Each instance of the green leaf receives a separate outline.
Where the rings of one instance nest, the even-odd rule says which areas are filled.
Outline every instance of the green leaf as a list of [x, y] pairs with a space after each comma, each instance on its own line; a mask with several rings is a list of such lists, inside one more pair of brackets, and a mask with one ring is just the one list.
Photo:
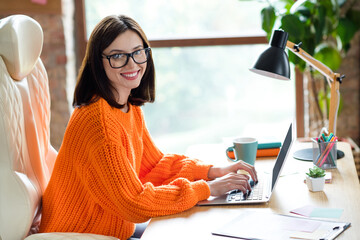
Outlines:
[[262, 29], [267, 33], [268, 39], [270, 39], [275, 20], [276, 20], [275, 10], [272, 6], [268, 6], [270, 7], [263, 8], [261, 12], [262, 24]]
[[292, 6], [290, 9], [290, 13], [293, 14], [298, 14], [302, 15], [307, 18], [309, 18], [311, 15], [310, 9], [309, 8], [305, 6], [305, 2], [306, 4], [307, 0], [297, 0]]
[[291, 39], [303, 39], [304, 37], [305, 29], [304, 24], [300, 21], [299, 16], [298, 16], [294, 14], [289, 14], [284, 16], [283, 16], [281, 20], [281, 28], [289, 34], [289, 40], [291, 36]]
[[353, 37], [357, 31], [358, 29], [357, 27], [350, 19], [346, 18], [341, 18], [339, 21], [339, 26], [338, 24], [337, 32], [341, 40], [343, 47], [345, 50], [346, 51], [348, 50], [350, 46], [350, 42]]
[[328, 108], [328, 104], [325, 105], [324, 102], [324, 100], [327, 104], [327, 96], [322, 88], [321, 90], [319, 90], [317, 98], [319, 103], [320, 108], [322, 112], [326, 111]]
[[324, 33], [326, 18], [326, 8], [323, 6], [319, 6], [317, 9], [317, 18], [315, 22], [314, 21], [315, 33], [315, 43], [318, 44], [322, 41], [322, 38]]
[[342, 60], [341, 56], [339, 52], [336, 48], [331, 46], [327, 44], [321, 44], [320, 46], [315, 49], [315, 51], [314, 58], [321, 62], [328, 67], [333, 71], [335, 71], [340, 67]]
[[309, 9], [303, 6], [300, 6], [296, 11], [294, 14], [299, 14], [306, 18], [307, 19], [311, 17], [311, 13]]

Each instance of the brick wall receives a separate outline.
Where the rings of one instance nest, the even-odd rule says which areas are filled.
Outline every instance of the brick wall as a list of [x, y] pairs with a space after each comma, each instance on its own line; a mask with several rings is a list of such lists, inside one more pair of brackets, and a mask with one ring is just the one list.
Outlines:
[[338, 118], [337, 127], [337, 131], [339, 136], [346, 137], [351, 137], [359, 146], [360, 140], [360, 100], [360, 60], [360, 32], [358, 32], [354, 38], [352, 42], [352, 46], [347, 55], [343, 61], [341, 66], [338, 72], [346, 75], [346, 77], [340, 85], [340, 91], [343, 101], [343, 108]]
[[61, 144], [68, 120], [70, 115], [67, 94], [67, 70], [66, 66], [67, 62], [67, 57], [65, 45], [65, 39], [62, 15], [48, 14], [50, 15], [43, 14], [41, 15], [36, 15], [30, 16], [37, 20], [42, 27], [44, 34], [44, 41], [42, 54], [40, 55], [48, 74], [51, 99], [51, 112], [50, 135], [51, 142], [54, 148], [58, 150]]

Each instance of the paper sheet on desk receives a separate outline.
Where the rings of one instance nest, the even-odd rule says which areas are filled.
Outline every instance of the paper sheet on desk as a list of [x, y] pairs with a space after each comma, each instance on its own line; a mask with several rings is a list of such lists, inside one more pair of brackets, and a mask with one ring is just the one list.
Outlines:
[[301, 239], [312, 240], [316, 240], [320, 239], [325, 235], [326, 235], [327, 232], [328, 231], [320, 229], [313, 233], [299, 232], [295, 232], [291, 234], [290, 238], [293, 239]]
[[225, 225], [218, 230], [213, 232], [213, 234], [238, 238], [251, 239], [268, 239], [272, 240], [285, 239], [289, 239], [292, 233], [297, 232], [304, 232], [311, 233], [318, 229], [321, 223], [318, 222], [308, 221], [306, 219], [287, 216], [275, 214], [258, 210], [253, 211], [245, 210], [242, 214], [233, 220], [229, 223]]
[[240, 215], [220, 228], [212, 232], [211, 234], [242, 239], [258, 239], [277, 240], [297, 238], [300, 239], [318, 239], [330, 230], [330, 231], [335, 227], [342, 227], [350, 223], [337, 222], [318, 220], [299, 217], [276, 214], [263, 210], [243, 210]]
[[309, 205], [307, 205], [290, 211], [291, 214], [292, 213], [308, 217], [323, 218], [334, 218], [339, 219], [341, 216], [343, 212], [343, 209], [337, 208], [324, 208], [316, 207]]

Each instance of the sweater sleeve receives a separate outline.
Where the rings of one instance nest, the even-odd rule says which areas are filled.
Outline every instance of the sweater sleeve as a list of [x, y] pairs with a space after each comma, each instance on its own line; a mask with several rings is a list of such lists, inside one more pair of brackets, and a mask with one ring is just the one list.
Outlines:
[[200, 160], [187, 157], [183, 155], [172, 154], [168, 154], [164, 155], [160, 151], [154, 144], [148, 131], [145, 126], [144, 130], [143, 139], [144, 150], [140, 172], [140, 178], [143, 183], [150, 182], [157, 186], [169, 183], [178, 178], [185, 178], [191, 181], [195, 181], [201, 179], [208, 180], [208, 174], [209, 168], [213, 165], [207, 165], [201, 162]]
[[192, 182], [184, 178], [177, 178], [165, 185], [159, 186], [155, 186], [149, 182], [142, 184], [126, 156], [125, 150], [121, 145], [105, 140], [101, 143], [96, 144], [89, 155], [90, 160], [87, 166], [83, 166], [80, 174], [88, 190], [97, 203], [104, 209], [129, 221], [134, 222], [142, 222], [147, 220], [152, 217], [167, 215], [177, 213], [193, 207], [197, 202], [208, 198], [210, 194], [209, 188], [206, 182], [202, 180]]

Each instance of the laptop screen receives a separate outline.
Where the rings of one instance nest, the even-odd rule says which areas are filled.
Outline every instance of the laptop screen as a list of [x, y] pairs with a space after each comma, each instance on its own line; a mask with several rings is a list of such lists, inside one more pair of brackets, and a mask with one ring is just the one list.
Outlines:
[[282, 167], [287, 155], [289, 149], [292, 142], [292, 124], [290, 124], [288, 131], [276, 161], [273, 169], [271, 190], [272, 192], [276, 182], [276, 181], [278, 178]]

